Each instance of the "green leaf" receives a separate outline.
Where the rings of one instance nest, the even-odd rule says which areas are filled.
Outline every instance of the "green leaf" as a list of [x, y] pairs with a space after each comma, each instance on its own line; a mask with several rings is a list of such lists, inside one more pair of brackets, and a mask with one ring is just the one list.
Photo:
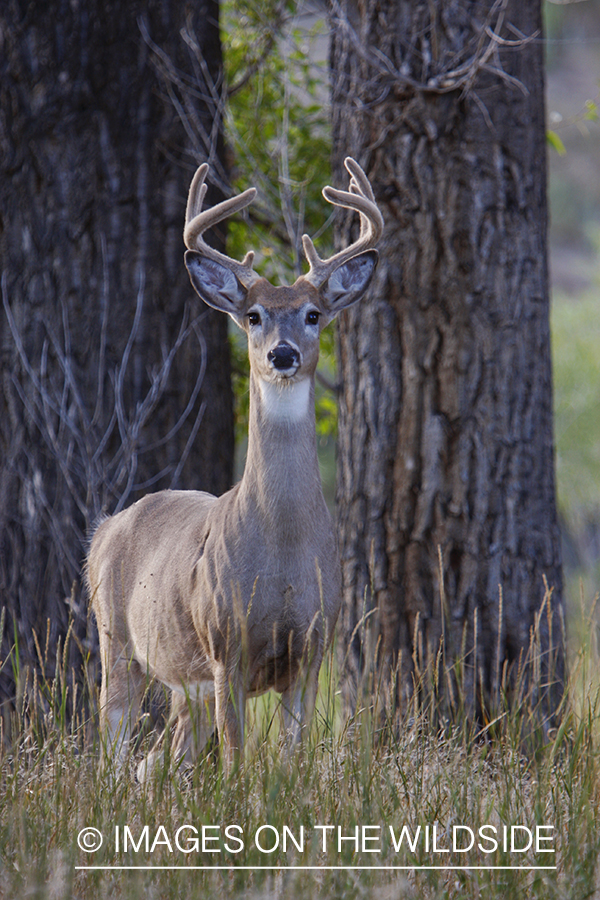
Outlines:
[[598, 107], [597, 103], [593, 100], [587, 100], [585, 104], [586, 111], [584, 115], [584, 119], [591, 121], [597, 121], [599, 117], [598, 114]]
[[561, 139], [555, 131], [551, 130], [547, 130], [546, 134], [546, 138], [548, 143], [560, 156], [564, 156], [567, 152], [565, 147]]

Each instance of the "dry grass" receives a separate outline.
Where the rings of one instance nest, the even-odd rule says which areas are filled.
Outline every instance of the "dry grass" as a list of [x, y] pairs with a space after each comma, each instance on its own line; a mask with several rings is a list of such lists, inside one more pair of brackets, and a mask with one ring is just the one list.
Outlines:
[[[210, 755], [190, 771], [173, 773], [166, 765], [148, 789], [135, 783], [133, 765], [143, 747], [133, 747], [130, 771], [122, 779], [98, 775], [99, 749], [95, 722], [83, 713], [68, 719], [70, 683], [60, 666], [51, 682], [29, 681], [23, 692], [20, 715], [14, 716], [0, 756], [0, 898], [169, 898], [306, 897], [350, 898], [533, 897], [594, 897], [600, 838], [597, 825], [600, 790], [600, 734], [598, 728], [598, 691], [589, 678], [590, 649], [582, 648], [572, 660], [571, 678], [578, 697], [564, 700], [555, 728], [533, 728], [539, 686], [524, 678], [528, 690], [496, 712], [496, 721], [482, 733], [460, 717], [441, 725], [432, 707], [414, 706], [403, 722], [393, 728], [366, 706], [348, 721], [341, 720], [335, 701], [335, 677], [330, 666], [324, 675], [320, 709], [304, 751], [285, 763], [273, 723], [278, 714], [274, 697], [256, 703], [250, 715], [251, 738], [243, 770], [228, 778]], [[513, 833], [519, 842], [538, 826], [552, 826], [538, 834], [552, 839], [539, 845], [556, 853], [510, 852], [510, 826], [525, 826]], [[87, 854], [78, 847], [78, 834], [91, 826], [103, 834], [103, 847]], [[94, 687], [80, 677], [77, 709], [95, 708]], [[474, 831], [475, 845], [466, 852], [452, 852], [453, 830], [460, 848]], [[406, 825], [402, 847], [394, 847]], [[223, 869], [182, 868], [219, 865]], [[503, 847], [505, 826], [509, 844]], [[459, 869], [447, 866], [489, 867]]]

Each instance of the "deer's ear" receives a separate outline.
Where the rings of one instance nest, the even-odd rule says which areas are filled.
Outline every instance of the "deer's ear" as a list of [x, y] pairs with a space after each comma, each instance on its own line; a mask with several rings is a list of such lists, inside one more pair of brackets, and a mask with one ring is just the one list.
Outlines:
[[184, 258], [192, 285], [202, 300], [210, 306], [221, 311], [225, 312], [238, 319], [245, 305], [247, 294], [247, 290], [239, 281], [232, 271], [218, 262], [204, 257], [200, 252], [193, 250], [186, 250]]
[[352, 258], [335, 269], [323, 286], [320, 291], [323, 302], [330, 315], [334, 316], [360, 299], [370, 284], [378, 261], [378, 252], [372, 248]]

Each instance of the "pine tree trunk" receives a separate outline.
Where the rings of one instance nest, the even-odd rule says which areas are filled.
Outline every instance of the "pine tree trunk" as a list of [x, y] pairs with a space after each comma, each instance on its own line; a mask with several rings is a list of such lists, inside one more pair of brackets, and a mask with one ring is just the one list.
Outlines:
[[[221, 492], [231, 485], [233, 462], [233, 416], [226, 320], [199, 303], [184, 268], [182, 235], [187, 189], [196, 165], [205, 157], [222, 158], [219, 103], [206, 81], [219, 85], [221, 65], [217, 0], [204, 0], [192, 6], [171, 0], [60, 2], [56, 0], [7, 0], [0, 14], [3, 65], [0, 83], [0, 238], [4, 311], [0, 320], [2, 394], [0, 413], [0, 606], [7, 610], [0, 662], [18, 637], [20, 665], [37, 663], [32, 630], [44, 649], [48, 629], [49, 669], [52, 674], [54, 650], [75, 614], [75, 630], [83, 640], [87, 630], [87, 602], [78, 585], [87, 531], [103, 507], [109, 513], [148, 490], [172, 486]], [[191, 94], [162, 76], [173, 71], [197, 90], [186, 130], [171, 99], [176, 87], [189, 106]], [[0, 674], [0, 701], [14, 694], [13, 669], [7, 664]], [[181, 29], [198, 41], [197, 53], [181, 38]], [[165, 378], [161, 384], [155, 378], [162, 365]], [[178, 342], [182, 322], [189, 330]], [[171, 365], [163, 364], [176, 347]]]
[[[441, 694], [448, 687], [440, 663], [454, 671], [445, 704], [456, 705], [458, 692], [471, 713], [496, 702], [502, 681], [512, 683], [528, 652], [542, 665], [542, 675], [529, 680], [530, 701], [546, 677], [557, 690], [541, 689], [546, 711], [559, 695], [562, 672], [561, 560], [555, 498], [549, 318], [543, 52], [540, 3], [439, 0], [367, 0], [358, 4], [334, 3], [332, 58], [334, 126], [334, 170], [340, 182], [343, 156], [354, 155], [366, 170], [387, 221], [376, 282], [368, 298], [341, 318], [339, 330], [341, 381], [338, 495], [343, 565], [343, 643], [352, 636], [344, 667], [354, 688], [367, 676], [368, 660], [375, 658], [378, 675], [398, 672], [392, 702], [404, 707], [427, 669]], [[340, 244], [347, 240], [348, 222], [339, 229]], [[360, 626], [369, 611], [371, 628]], [[515, 45], [500, 44], [495, 34]]]

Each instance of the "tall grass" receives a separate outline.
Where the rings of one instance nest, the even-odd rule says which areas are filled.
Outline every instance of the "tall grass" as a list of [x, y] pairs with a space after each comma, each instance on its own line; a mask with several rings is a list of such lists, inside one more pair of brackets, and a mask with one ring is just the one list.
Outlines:
[[[476, 726], [459, 708], [468, 709], [456, 663], [443, 662], [460, 704], [452, 716], [436, 717], [434, 684], [418, 684], [414, 702], [401, 722], [384, 720], [375, 706], [364, 702], [348, 720], [339, 713], [337, 676], [330, 659], [324, 668], [319, 705], [311, 733], [302, 750], [287, 761], [279, 743], [277, 698], [271, 694], [254, 702], [249, 711], [249, 737], [244, 767], [228, 777], [210, 752], [192, 770], [174, 771], [168, 759], [145, 788], [134, 781], [134, 767], [150, 738], [143, 730], [137, 744], [132, 744], [130, 766], [122, 777], [98, 774], [99, 742], [92, 711], [97, 703], [93, 674], [65, 672], [66, 647], [50, 680], [19, 672], [20, 705], [0, 738], [0, 898], [186, 898], [357, 898], [594, 897], [600, 838], [597, 824], [600, 787], [599, 693], [591, 677], [589, 646], [573, 655], [569, 688], [552, 728], [534, 728], [542, 669], [534, 642], [519, 690], [501, 700], [487, 726]], [[82, 829], [93, 827], [103, 835], [103, 846], [95, 852], [84, 852], [77, 844]], [[519, 848], [542, 825], [540, 848], [556, 852], [510, 851], [511, 825]], [[19, 666], [17, 647], [0, 665]], [[461, 853], [470, 832], [475, 833], [474, 847]], [[402, 846], [394, 848], [406, 826]]]

